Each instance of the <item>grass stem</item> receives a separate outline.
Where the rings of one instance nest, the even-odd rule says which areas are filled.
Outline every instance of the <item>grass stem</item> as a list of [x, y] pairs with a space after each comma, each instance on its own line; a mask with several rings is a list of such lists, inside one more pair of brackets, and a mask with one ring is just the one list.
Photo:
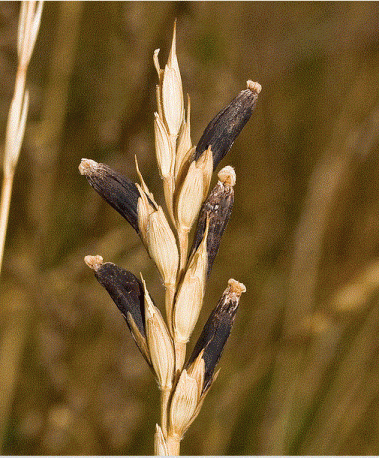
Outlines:
[[168, 454], [171, 456], [179, 456], [180, 454], [180, 438], [176, 436], [168, 436], [167, 439], [166, 444], [167, 442]]
[[163, 388], [161, 392], [161, 425], [162, 431], [164, 436], [167, 437], [168, 411], [168, 404], [171, 392], [171, 388]]
[[3, 180], [1, 196], [0, 209], [0, 274], [1, 272], [5, 242], [6, 237], [7, 225], [9, 214], [12, 190], [14, 175], [13, 171], [5, 174]]

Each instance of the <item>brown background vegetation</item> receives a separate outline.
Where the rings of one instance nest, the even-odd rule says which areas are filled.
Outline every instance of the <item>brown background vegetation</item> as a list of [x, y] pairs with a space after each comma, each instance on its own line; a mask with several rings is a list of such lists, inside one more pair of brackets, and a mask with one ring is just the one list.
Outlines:
[[[46, 2], [41, 28], [28, 75], [31, 104], [27, 131], [16, 176], [0, 290], [1, 374], [0, 406], [2, 410], [3, 454], [151, 454], [155, 421], [159, 414], [159, 395], [152, 376], [135, 345], [119, 312], [83, 262], [84, 255], [97, 254], [138, 274], [141, 270], [157, 303], [162, 297], [160, 278], [131, 227], [90, 188], [77, 169], [82, 156], [104, 163], [136, 180], [134, 154], [139, 158], [140, 168], [157, 199], [163, 201], [155, 164], [153, 129], [156, 74], [152, 60], [153, 50], [161, 47], [161, 64], [167, 58], [174, 21], [177, 17], [178, 55], [184, 89], [192, 98], [192, 140], [196, 144], [210, 119], [253, 79], [263, 86], [254, 115], [221, 165], [233, 164], [237, 173], [235, 208], [209, 281], [200, 323], [204, 323], [231, 276], [247, 284], [231, 338], [220, 361], [221, 373], [183, 443], [182, 454], [379, 454], [379, 230], [379, 81], [379, 7], [377, 3], [163, 2]], [[0, 130], [4, 134], [16, 68], [16, 37], [19, 2], [0, 3]]]

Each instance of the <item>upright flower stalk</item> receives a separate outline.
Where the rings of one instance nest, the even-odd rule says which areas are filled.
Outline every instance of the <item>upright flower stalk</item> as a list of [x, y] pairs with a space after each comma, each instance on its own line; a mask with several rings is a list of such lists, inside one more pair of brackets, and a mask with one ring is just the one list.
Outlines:
[[25, 128], [29, 105], [29, 94], [25, 87], [27, 70], [38, 34], [42, 12], [43, 5], [43, 1], [22, 1], [19, 19], [17, 47], [18, 65], [15, 84], [15, 89], [8, 116], [5, 141], [3, 168], [3, 180], [0, 205], [0, 272], [1, 272], [8, 219], [14, 176], [24, 136]]
[[[137, 166], [140, 183], [135, 183], [107, 166], [84, 158], [79, 167], [80, 172], [100, 195], [129, 222], [138, 234], [156, 265], [165, 288], [165, 319], [149, 294], [145, 281], [140, 281], [130, 272], [112, 263], [104, 263], [101, 256], [86, 256], [85, 261], [94, 271], [97, 280], [104, 286], [124, 317], [135, 341], [155, 375], [161, 394], [161, 421], [155, 426], [154, 447], [156, 455], [179, 455], [180, 443], [186, 431], [199, 412], [205, 397], [216, 378], [215, 369], [233, 325], [241, 294], [247, 289], [241, 282], [231, 279], [219, 302], [211, 313], [189, 359], [186, 362], [186, 347], [199, 318], [207, 281], [220, 244], [221, 238], [231, 214], [234, 198], [235, 170], [227, 165], [218, 174], [218, 182], [209, 194], [209, 189], [213, 171], [229, 150], [251, 115], [261, 89], [260, 84], [247, 81], [247, 87], [209, 123], [197, 147], [192, 144], [190, 129], [190, 97], [185, 108], [181, 77], [176, 52], [176, 27], [167, 64], [161, 69], [158, 58], [159, 50], [154, 51], [153, 60], [158, 74], [157, 95], [157, 110], [154, 115], [155, 146], [158, 170], [163, 182], [164, 195], [168, 216], [150, 192]], [[188, 238], [191, 230], [196, 227], [192, 248], [188, 251]]]

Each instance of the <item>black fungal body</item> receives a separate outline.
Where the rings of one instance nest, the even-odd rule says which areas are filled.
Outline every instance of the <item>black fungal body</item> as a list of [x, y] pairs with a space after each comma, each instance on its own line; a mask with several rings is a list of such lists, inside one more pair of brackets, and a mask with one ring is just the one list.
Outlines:
[[230, 294], [228, 288], [222, 296], [218, 304], [209, 317], [190, 357], [188, 362], [187, 367], [194, 361], [204, 348], [203, 358], [205, 363], [205, 374], [204, 379], [203, 392], [207, 390], [212, 381], [215, 368], [221, 356], [224, 347], [232, 328], [239, 303], [239, 297]]
[[214, 261], [218, 251], [223, 233], [229, 220], [232, 210], [234, 202], [234, 188], [218, 181], [206, 200], [203, 205], [200, 212], [191, 252], [191, 256], [196, 251], [202, 240], [205, 232], [207, 219], [209, 217], [209, 224], [207, 240], [207, 277], [209, 277], [212, 267]]
[[99, 267], [95, 272], [95, 276], [99, 282], [107, 291], [124, 317], [128, 325], [131, 330], [130, 324], [128, 320], [128, 312], [129, 312], [142, 336], [146, 338], [144, 308], [144, 290], [141, 282], [130, 272], [110, 262], [106, 262]]
[[196, 161], [206, 149], [211, 146], [213, 157], [213, 169], [215, 169], [219, 163], [228, 152], [232, 146], [235, 140], [251, 116], [252, 112], [255, 107], [258, 96], [257, 92], [248, 88], [242, 91], [224, 108], [212, 120], [206, 128], [196, 148], [195, 157]]
[[128, 221], [138, 234], [139, 232], [137, 207], [140, 194], [136, 185], [128, 178], [113, 170], [105, 164], [98, 163], [93, 167], [86, 171], [85, 175], [89, 183], [98, 193], [102, 197], [117, 211]]

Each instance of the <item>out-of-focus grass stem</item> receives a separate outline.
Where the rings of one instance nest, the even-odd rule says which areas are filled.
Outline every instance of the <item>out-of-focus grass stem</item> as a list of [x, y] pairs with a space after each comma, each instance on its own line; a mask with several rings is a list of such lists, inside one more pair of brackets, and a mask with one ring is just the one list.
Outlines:
[[42, 1], [22, 1], [19, 22], [17, 49], [18, 53], [18, 66], [15, 84], [15, 90], [10, 109], [7, 124], [4, 157], [4, 172], [0, 208], [0, 272], [1, 272], [7, 227], [13, 183], [15, 171], [18, 160], [25, 131], [25, 127], [29, 104], [29, 97], [28, 93], [25, 89], [27, 70], [36, 40], [39, 28], [41, 18], [43, 3]]
[[[0, 272], [1, 272], [14, 177], [24, 135], [29, 105], [29, 93], [25, 90], [27, 70], [37, 37], [41, 18], [43, 5], [43, 1], [22, 1], [19, 20], [17, 48], [18, 56], [18, 67], [16, 75], [14, 95], [11, 104], [8, 117], [5, 139], [2, 191], [0, 205]], [[21, 291], [12, 295], [12, 300], [2, 302], [3, 306], [17, 302], [18, 306], [17, 310], [9, 309], [7, 325], [0, 344], [1, 352], [0, 369], [3, 379], [0, 402], [0, 416], [2, 425], [0, 431], [0, 452], [2, 449], [11, 405], [20, 362], [25, 340], [27, 321], [25, 307], [26, 299]]]

